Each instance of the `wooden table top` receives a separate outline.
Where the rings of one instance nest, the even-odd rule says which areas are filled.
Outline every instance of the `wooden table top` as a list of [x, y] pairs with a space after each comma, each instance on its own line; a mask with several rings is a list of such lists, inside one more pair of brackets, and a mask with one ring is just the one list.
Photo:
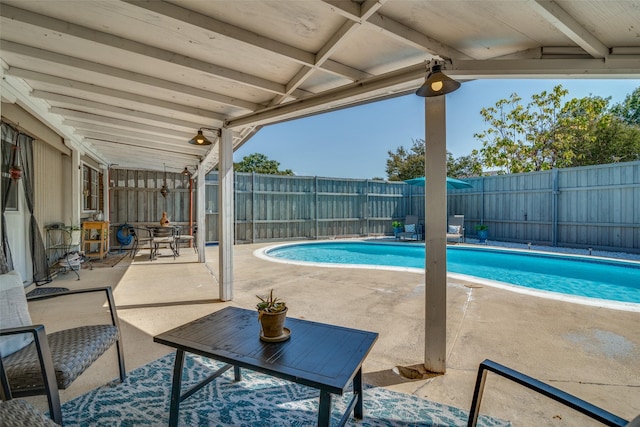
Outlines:
[[259, 339], [260, 329], [257, 317], [257, 311], [233, 307], [227, 307], [218, 311], [154, 337], [154, 341], [183, 351], [200, 355], [293, 381], [337, 394], [342, 394], [359, 369], [378, 337], [376, 333], [287, 317], [284, 325], [291, 330], [291, 336], [287, 341], [275, 343], [265, 342]]

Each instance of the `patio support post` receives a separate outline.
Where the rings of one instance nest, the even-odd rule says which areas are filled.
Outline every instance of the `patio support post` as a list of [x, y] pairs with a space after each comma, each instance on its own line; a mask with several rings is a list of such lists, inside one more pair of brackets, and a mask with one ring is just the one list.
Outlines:
[[70, 219], [71, 223], [67, 225], [75, 226], [79, 226], [80, 222], [83, 193], [81, 185], [81, 153], [70, 145], [71, 149], [71, 206]]
[[[103, 195], [103, 205], [101, 209], [103, 213], [103, 219], [106, 221], [110, 221], [110, 210], [109, 187], [109, 178], [110, 168], [104, 165], [99, 165], [102, 173]], [[108, 246], [110, 248], [110, 242]]]
[[233, 192], [234, 190], [233, 157], [233, 134], [230, 129], [222, 128], [219, 148], [219, 171], [218, 175], [219, 183], [219, 260], [219, 287], [220, 299], [223, 301], [228, 301], [233, 299], [233, 270], [234, 212]]
[[196, 221], [197, 231], [195, 235], [195, 245], [197, 246], [198, 262], [202, 263], [206, 262], [205, 248], [206, 234], [206, 211], [207, 207], [206, 198], [206, 180], [205, 182], [206, 175], [204, 166], [201, 163], [198, 168], [198, 172], [196, 178]]
[[446, 264], [446, 228], [447, 224], [446, 171], [446, 125], [445, 96], [425, 98], [425, 239], [426, 254], [425, 269], [425, 368], [431, 372], [446, 373], [446, 281], [447, 277]]

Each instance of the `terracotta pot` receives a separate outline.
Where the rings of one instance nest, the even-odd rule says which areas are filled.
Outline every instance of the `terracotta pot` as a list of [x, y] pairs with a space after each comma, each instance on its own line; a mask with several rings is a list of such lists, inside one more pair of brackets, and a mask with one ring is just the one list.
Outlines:
[[10, 176], [13, 180], [17, 180], [21, 179], [22, 175], [22, 171], [21, 167], [17, 166], [12, 166], [9, 171], [10, 175]]
[[272, 313], [263, 311], [259, 311], [258, 318], [260, 322], [263, 336], [269, 338], [274, 338], [279, 337], [283, 335], [283, 329], [287, 311], [288, 311], [288, 307], [286, 309], [280, 312]]

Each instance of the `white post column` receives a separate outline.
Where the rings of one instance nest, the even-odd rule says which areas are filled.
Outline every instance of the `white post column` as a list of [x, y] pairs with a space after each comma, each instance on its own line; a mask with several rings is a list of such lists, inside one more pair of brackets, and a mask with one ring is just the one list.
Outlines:
[[110, 197], [109, 178], [110, 168], [100, 164], [100, 168], [102, 172], [103, 197], [103, 205], [101, 208], [103, 215], [104, 221], [110, 221]]
[[223, 128], [221, 131], [221, 135], [219, 147], [219, 173], [218, 177], [219, 187], [219, 201], [218, 205], [219, 215], [219, 286], [220, 299], [223, 301], [228, 301], [233, 299], [233, 270], [234, 212], [233, 193], [234, 189], [233, 160], [233, 147], [232, 138], [233, 134], [231, 130]]
[[76, 226], [80, 225], [83, 195], [81, 160], [80, 162], [81, 154], [76, 148], [71, 147], [71, 224], [68, 225]]
[[206, 230], [206, 179], [205, 181], [206, 174], [205, 169], [201, 163], [198, 168], [198, 171], [196, 179], [196, 198], [197, 202], [196, 217], [196, 224], [197, 228], [196, 239], [194, 243], [196, 245], [198, 254], [198, 262], [202, 263], [206, 262], [205, 250]]
[[425, 97], [425, 139], [426, 143], [425, 160], [425, 243], [426, 250], [425, 271], [425, 368], [431, 372], [446, 373], [446, 309], [447, 305], [446, 296], [446, 226], [447, 222], [446, 173], [446, 125], [445, 96]]

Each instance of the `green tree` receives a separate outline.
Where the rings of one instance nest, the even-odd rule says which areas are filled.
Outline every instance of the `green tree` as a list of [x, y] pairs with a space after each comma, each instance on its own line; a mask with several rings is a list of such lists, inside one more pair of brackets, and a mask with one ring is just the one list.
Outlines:
[[482, 174], [482, 164], [478, 150], [473, 150], [469, 155], [456, 158], [449, 152], [447, 152], [447, 176], [460, 179], [483, 175]]
[[238, 172], [252, 172], [264, 174], [281, 175], [294, 175], [293, 171], [289, 169], [283, 170], [279, 170], [280, 164], [278, 161], [268, 159], [266, 155], [259, 153], [254, 153], [244, 157], [240, 162], [234, 163], [234, 170]]
[[610, 98], [586, 97], [563, 102], [563, 97], [569, 93], [559, 85], [551, 91], [533, 95], [530, 103], [525, 106], [521, 104], [521, 98], [515, 93], [509, 98], [498, 101], [495, 106], [481, 109], [481, 114], [490, 128], [474, 136], [484, 144], [481, 150], [482, 162], [489, 167], [497, 167], [502, 174], [545, 170], [552, 168], [608, 163], [621, 160], [634, 160], [640, 157], [637, 140], [640, 129], [638, 123], [640, 111], [640, 87], [627, 97], [624, 102], [609, 109]]
[[483, 132], [474, 135], [484, 144], [481, 151], [485, 165], [499, 168], [501, 173], [515, 173], [542, 170], [563, 166], [575, 155], [567, 150], [567, 137], [561, 131], [571, 125], [566, 118], [563, 122], [562, 99], [569, 92], [558, 85], [550, 92], [545, 91], [532, 95], [532, 100], [526, 107], [520, 103], [522, 99], [515, 93], [507, 99], [499, 100], [493, 107], [483, 108], [480, 113], [485, 121], [491, 126]]
[[636, 126], [640, 127], [640, 87], [639, 87], [626, 97], [624, 101], [616, 105], [612, 109], [612, 113], [619, 118], [625, 123], [632, 126]]
[[402, 181], [413, 178], [424, 176], [425, 154], [425, 147], [424, 140], [413, 140], [413, 145], [408, 150], [401, 146], [394, 152], [388, 150], [389, 158], [386, 163], [386, 171], [389, 181]]
[[[400, 145], [396, 152], [388, 151], [389, 157], [387, 161], [386, 173], [389, 181], [402, 181], [413, 178], [424, 176], [425, 164], [425, 143], [423, 139], [413, 140], [413, 145], [408, 149]], [[447, 151], [447, 175], [456, 178], [462, 178], [481, 175], [482, 171], [482, 166], [478, 152], [474, 150], [471, 155], [454, 158], [452, 154]]]

